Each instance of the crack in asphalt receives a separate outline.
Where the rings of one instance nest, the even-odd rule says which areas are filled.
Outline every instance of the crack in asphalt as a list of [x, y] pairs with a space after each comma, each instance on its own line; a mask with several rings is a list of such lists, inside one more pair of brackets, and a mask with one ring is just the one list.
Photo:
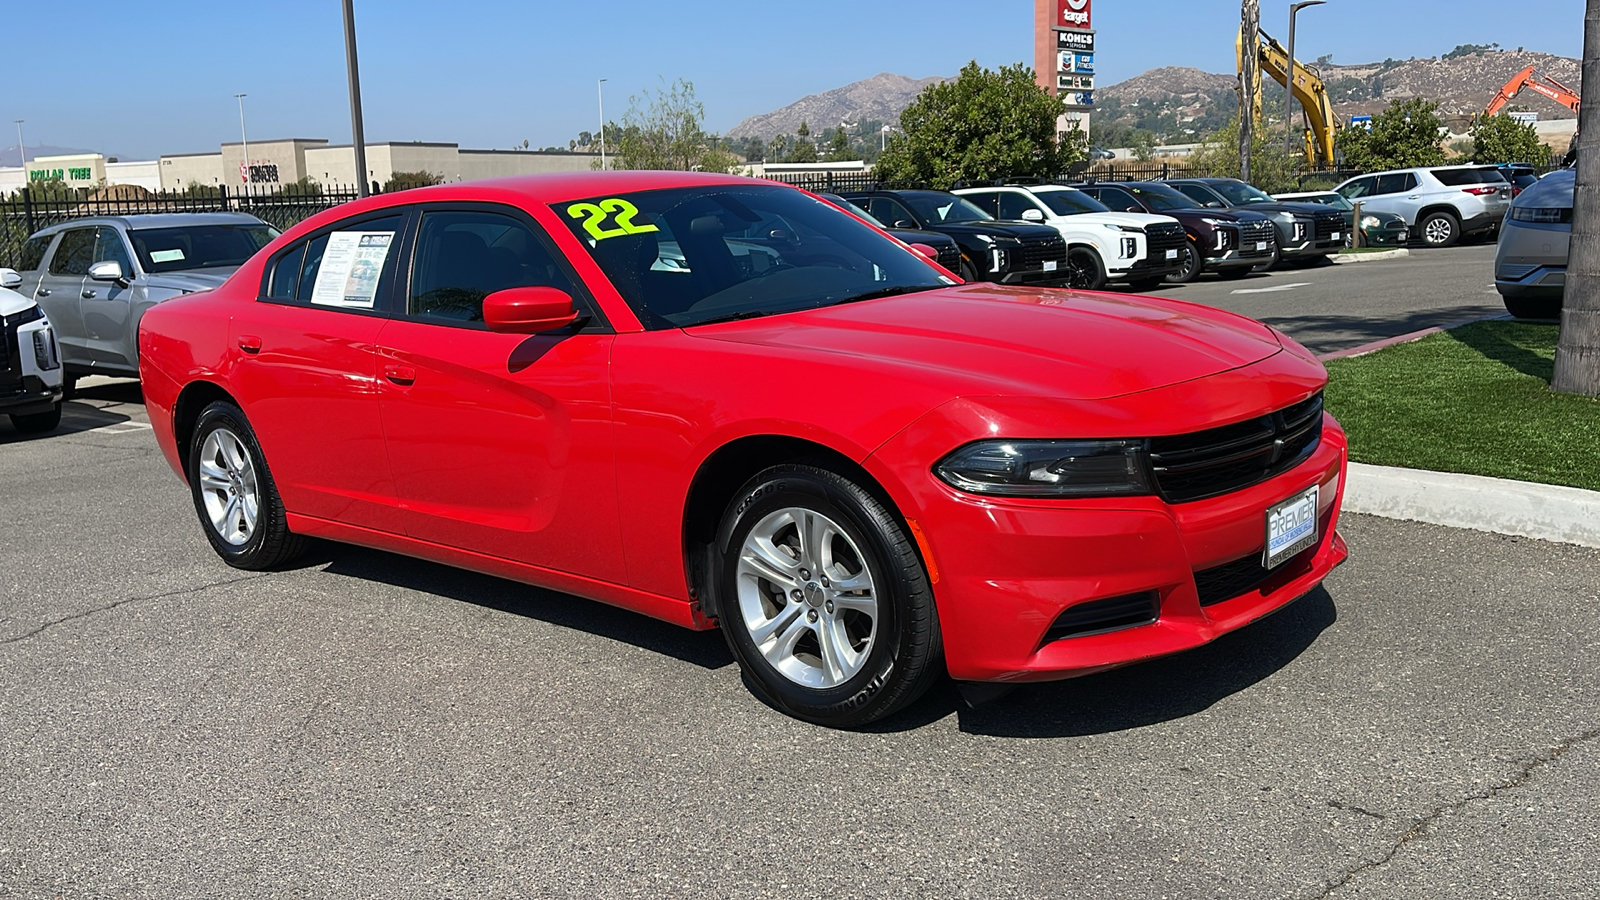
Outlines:
[[192, 594], [211, 589], [269, 576], [263, 575], [247, 575], [207, 583], [199, 586], [164, 592], [151, 595], [126, 598], [98, 607], [76, 613], [42, 624], [30, 631], [0, 641], [0, 646], [18, 643], [29, 639], [59, 625], [105, 612], [132, 603], [164, 599]]
[[[1410, 843], [1428, 835], [1432, 826], [1448, 813], [1461, 809], [1474, 802], [1491, 800], [1505, 792], [1517, 789], [1531, 782], [1541, 768], [1559, 759], [1576, 746], [1600, 738], [1600, 728], [1594, 728], [1562, 741], [1541, 753], [1522, 760], [1518, 771], [1506, 780], [1485, 790], [1436, 807], [1411, 825], [1380, 858], [1369, 860], [1349, 870], [1326, 886], [1313, 900], [1324, 900], [1343, 887], [1357, 876], [1388, 864]], [[1354, 809], [1339, 804], [1329, 800], [1329, 806]]]
[[1359, 813], [1376, 819], [1383, 820], [1387, 818], [1385, 815], [1373, 812], [1364, 808], [1350, 804], [1343, 803], [1336, 800], [1328, 800], [1327, 805], [1332, 808]]

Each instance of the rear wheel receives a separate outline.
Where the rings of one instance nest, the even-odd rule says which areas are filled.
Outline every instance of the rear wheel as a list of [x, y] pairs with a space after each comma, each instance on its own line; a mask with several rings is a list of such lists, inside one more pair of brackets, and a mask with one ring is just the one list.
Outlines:
[[1542, 320], [1560, 319], [1563, 302], [1562, 298], [1520, 298], [1502, 297], [1504, 304], [1508, 312], [1517, 319]]
[[1097, 291], [1102, 289], [1106, 282], [1106, 275], [1099, 256], [1093, 249], [1086, 247], [1074, 247], [1069, 252], [1066, 263], [1069, 286], [1075, 289]]
[[858, 484], [833, 472], [809, 466], [785, 465], [768, 469], [746, 483], [724, 515], [717, 539], [716, 565], [721, 628], [751, 687], [788, 715], [830, 727], [859, 727], [894, 713], [924, 693], [940, 670], [941, 645], [933, 599], [921, 559], [897, 517]]
[[1437, 211], [1426, 216], [1421, 223], [1419, 230], [1426, 245], [1435, 248], [1447, 248], [1455, 245], [1461, 239], [1461, 226], [1459, 221], [1452, 213]]
[[46, 412], [26, 414], [14, 414], [10, 416], [11, 421], [16, 430], [21, 433], [32, 434], [43, 433], [55, 430], [59, 426], [62, 412], [61, 403], [57, 402], [52, 409]]
[[204, 531], [215, 552], [231, 567], [249, 570], [264, 570], [286, 562], [303, 552], [305, 539], [289, 531], [283, 504], [253, 432], [242, 411], [231, 403], [217, 400], [201, 411], [190, 444], [188, 472], [194, 503]]
[[1199, 275], [1203, 269], [1203, 259], [1198, 246], [1193, 240], [1187, 240], [1184, 246], [1180, 251], [1181, 270], [1165, 277], [1167, 281], [1173, 283], [1189, 283], [1194, 281]]

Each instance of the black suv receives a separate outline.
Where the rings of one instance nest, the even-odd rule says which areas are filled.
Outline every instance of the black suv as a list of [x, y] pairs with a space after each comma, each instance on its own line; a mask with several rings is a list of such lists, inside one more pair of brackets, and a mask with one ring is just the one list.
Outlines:
[[1065, 285], [1070, 275], [1066, 270], [1067, 244], [1059, 232], [1052, 227], [1027, 223], [998, 221], [960, 196], [945, 192], [926, 190], [847, 192], [843, 197], [892, 229], [916, 229], [949, 235], [962, 249], [958, 272], [966, 281], [987, 281], [1008, 284]]
[[952, 237], [937, 232], [912, 229], [891, 228], [875, 218], [863, 208], [836, 194], [819, 193], [818, 196], [864, 218], [897, 239], [909, 245], [921, 244], [932, 248], [936, 254], [935, 260], [948, 271], [958, 273], [961, 261], [961, 248]]
[[1265, 214], [1277, 224], [1278, 248], [1268, 269], [1285, 260], [1309, 263], [1318, 261], [1343, 248], [1349, 238], [1347, 222], [1342, 212], [1316, 204], [1278, 200], [1242, 180], [1229, 178], [1169, 179], [1168, 184], [1208, 209], [1244, 209]]
[[1263, 214], [1244, 210], [1208, 209], [1168, 185], [1157, 182], [1099, 182], [1073, 185], [1113, 210], [1171, 216], [1185, 226], [1187, 241], [1182, 251], [1183, 269], [1167, 280], [1179, 283], [1191, 282], [1204, 271], [1212, 271], [1224, 278], [1243, 278], [1257, 266], [1272, 262], [1276, 246], [1276, 229], [1272, 220]]

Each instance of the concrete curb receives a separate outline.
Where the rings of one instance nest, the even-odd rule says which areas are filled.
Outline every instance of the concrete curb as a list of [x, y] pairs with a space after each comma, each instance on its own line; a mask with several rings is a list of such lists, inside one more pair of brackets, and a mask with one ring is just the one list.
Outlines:
[[1399, 248], [1393, 250], [1356, 254], [1346, 254], [1340, 253], [1332, 254], [1327, 257], [1330, 261], [1336, 264], [1351, 264], [1373, 262], [1408, 257], [1410, 253], [1409, 249]]
[[1600, 548], [1600, 492], [1484, 477], [1350, 463], [1344, 509], [1349, 512]]
[[1318, 355], [1318, 359], [1322, 362], [1365, 355], [1388, 347], [1410, 342], [1468, 324], [1485, 321], [1506, 320], [1514, 317], [1504, 313], [1479, 318], [1464, 320], [1384, 339], [1355, 347]]

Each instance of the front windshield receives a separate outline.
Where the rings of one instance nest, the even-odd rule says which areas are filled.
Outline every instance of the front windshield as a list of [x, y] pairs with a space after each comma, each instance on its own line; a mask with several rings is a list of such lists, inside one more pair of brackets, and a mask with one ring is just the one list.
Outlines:
[[922, 220], [933, 224], [990, 221], [995, 218], [963, 198], [952, 194], [937, 192], [904, 192], [898, 196], [908, 203]]
[[1136, 185], [1127, 185], [1128, 190], [1135, 194], [1152, 209], [1162, 212], [1197, 209], [1197, 201], [1168, 186], [1147, 183]]
[[1210, 182], [1209, 187], [1221, 194], [1233, 205], [1246, 205], [1255, 203], [1274, 202], [1274, 198], [1262, 191], [1246, 183], [1234, 181]]
[[193, 225], [169, 228], [132, 229], [129, 235], [143, 270], [148, 273], [160, 273], [210, 268], [240, 266], [279, 235], [278, 229], [264, 223], [233, 225]]
[[1057, 215], [1068, 216], [1081, 214], [1111, 212], [1109, 208], [1089, 195], [1077, 190], [1063, 190], [1059, 191], [1039, 191], [1034, 195]]
[[619, 194], [552, 206], [646, 327], [655, 330], [814, 309], [872, 297], [934, 289], [955, 282], [891, 239], [827, 203], [788, 187], [757, 185], [717, 185]]

